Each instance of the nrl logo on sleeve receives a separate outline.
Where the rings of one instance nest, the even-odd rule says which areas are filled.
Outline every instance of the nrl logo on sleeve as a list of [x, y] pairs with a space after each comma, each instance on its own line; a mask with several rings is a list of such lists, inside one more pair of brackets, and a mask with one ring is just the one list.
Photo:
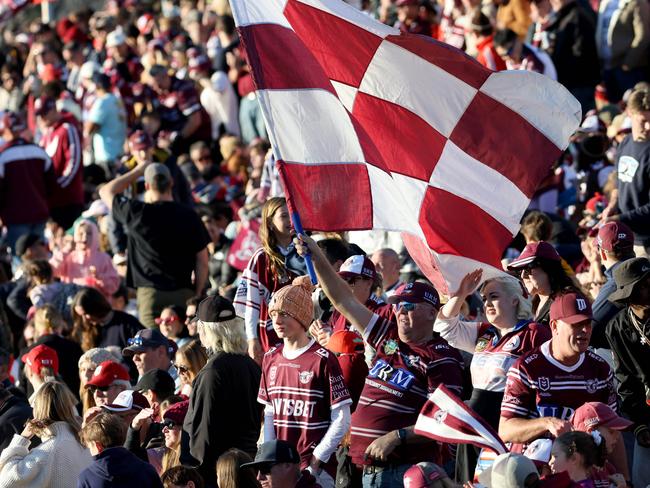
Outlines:
[[314, 372], [312, 371], [302, 371], [304, 372], [299, 372], [299, 379], [300, 383], [304, 384], [308, 384], [314, 376]]
[[548, 391], [550, 388], [550, 381], [548, 377], [540, 377], [538, 380], [538, 386], [541, 391]]

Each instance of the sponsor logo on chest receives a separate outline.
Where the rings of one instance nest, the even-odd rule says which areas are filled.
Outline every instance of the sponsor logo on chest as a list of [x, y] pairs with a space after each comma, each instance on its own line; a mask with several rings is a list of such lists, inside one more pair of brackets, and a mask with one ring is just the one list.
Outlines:
[[395, 368], [383, 360], [378, 359], [375, 363], [370, 371], [368, 376], [372, 378], [376, 378], [389, 384], [396, 387], [401, 390], [408, 390], [415, 380], [415, 376], [406, 369], [399, 368]]

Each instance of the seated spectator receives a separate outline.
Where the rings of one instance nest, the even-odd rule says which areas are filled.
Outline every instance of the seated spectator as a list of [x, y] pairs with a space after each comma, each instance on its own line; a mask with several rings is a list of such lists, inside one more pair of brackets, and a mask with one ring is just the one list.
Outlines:
[[141, 379], [146, 373], [154, 369], [159, 369], [168, 373], [171, 377], [176, 385], [176, 390], [180, 390], [180, 381], [177, 370], [173, 364], [172, 359], [177, 351], [177, 347], [174, 341], [166, 338], [158, 329], [144, 329], [139, 331], [134, 337], [128, 340], [128, 346], [122, 350], [123, 357], [132, 358]]
[[82, 406], [82, 413], [95, 406], [94, 397], [92, 391], [84, 387], [92, 377], [97, 367], [105, 361], [117, 361], [118, 359], [108, 350], [104, 348], [93, 348], [82, 354], [78, 361], [78, 372], [80, 381], [79, 394]]
[[64, 282], [97, 288], [108, 298], [116, 291], [120, 284], [120, 278], [109, 255], [101, 251], [99, 247], [99, 231], [97, 227], [92, 221], [83, 219], [77, 222], [74, 227], [74, 249], [67, 254], [57, 255], [51, 260], [54, 270], [54, 274]]
[[181, 389], [180, 393], [189, 397], [191, 393], [194, 380], [199, 372], [205, 365], [208, 359], [207, 353], [201, 344], [200, 340], [193, 338], [190, 342], [180, 347], [176, 354], [175, 361], [175, 366], [178, 372], [181, 384]]
[[101, 406], [113, 403], [120, 392], [131, 389], [131, 385], [129, 379], [129, 374], [126, 368], [120, 364], [112, 360], [108, 360], [101, 363], [95, 370], [90, 380], [86, 383], [85, 388], [92, 392], [95, 405]]
[[167, 371], [155, 368], [148, 371], [141, 376], [137, 384], [135, 385], [134, 390], [141, 392], [148, 400], [152, 409], [158, 411], [161, 403], [174, 394], [175, 389], [175, 385], [173, 380]]
[[606, 455], [606, 447], [601, 437], [577, 431], [570, 431], [562, 434], [554, 441], [551, 454], [550, 466], [554, 474], [566, 471], [571, 479], [583, 488], [595, 488], [592, 476], [592, 467], [604, 465]]
[[479, 474], [479, 482], [487, 488], [531, 488], [536, 486], [535, 482], [540, 479], [534, 463], [529, 459], [521, 454], [509, 453], [498, 455], [492, 466], [486, 469]]
[[[50, 381], [42, 386], [34, 396], [34, 419], [27, 423], [20, 435], [15, 434], [8, 447], [4, 449], [0, 455], [0, 486], [17, 488], [28, 487], [67, 488], [76, 486], [79, 475], [92, 461], [92, 457], [88, 450], [79, 443], [78, 434], [80, 427], [80, 420], [76, 415], [74, 396], [64, 384], [56, 381]], [[35, 435], [41, 439], [41, 444], [30, 450], [30, 442]]]
[[205, 484], [201, 476], [197, 470], [183, 466], [177, 466], [166, 471], [161, 477], [164, 488], [204, 488]]
[[523, 42], [516, 33], [509, 29], [503, 29], [496, 32], [493, 40], [496, 51], [505, 62], [508, 70], [520, 70], [531, 71], [546, 75], [552, 79], [557, 81], [557, 74], [551, 58], [543, 51]]
[[140, 393], [134, 390], [124, 390], [119, 394], [112, 403], [101, 406], [102, 410], [115, 414], [122, 419], [125, 425], [125, 428], [131, 425], [131, 423], [138, 413], [145, 409], [150, 408], [148, 400]]
[[25, 271], [27, 276], [31, 279], [32, 287], [29, 293], [29, 297], [34, 307], [38, 308], [50, 303], [67, 319], [71, 317], [71, 309], [70, 304], [73, 298], [80, 289], [78, 285], [58, 281], [54, 281], [52, 266], [46, 261], [39, 260], [30, 262], [26, 266]]
[[216, 468], [219, 488], [257, 488], [260, 486], [256, 478], [256, 473], [250, 467], [243, 467], [241, 466], [254, 460], [246, 453], [237, 449], [230, 449], [219, 457]]
[[122, 446], [126, 437], [126, 427], [123, 422], [118, 416], [107, 413], [100, 413], [85, 425], [80, 432], [80, 439], [94, 457], [94, 461], [80, 473], [77, 488], [126, 488], [163, 487], [160, 479], [151, 465], [142, 461]]
[[316, 483], [316, 479], [307, 470], [301, 471], [300, 467], [301, 461], [300, 456], [296, 448], [286, 441], [280, 440], [273, 440], [263, 443], [260, 447], [255, 458], [254, 462], [243, 464], [240, 468], [253, 468], [257, 473], [257, 480], [265, 486], [271, 488], [316, 487], [321, 486]]
[[58, 356], [55, 350], [45, 345], [39, 345], [30, 350], [20, 358], [25, 365], [24, 371], [25, 375], [31, 386], [33, 393], [29, 399], [32, 406], [34, 405], [34, 400], [39, 390], [45, 383], [58, 380], [59, 370], [59, 361]]
[[25, 424], [32, 416], [32, 409], [24, 395], [17, 389], [13, 387], [6, 387], [4, 383], [0, 383], [0, 453], [8, 446], [14, 435], [19, 434], [22, 430]]
[[160, 332], [168, 339], [174, 341], [179, 348], [190, 341], [184, 324], [185, 320], [185, 311], [182, 306], [172, 305], [163, 309], [159, 317], [155, 319], [155, 322], [159, 327]]

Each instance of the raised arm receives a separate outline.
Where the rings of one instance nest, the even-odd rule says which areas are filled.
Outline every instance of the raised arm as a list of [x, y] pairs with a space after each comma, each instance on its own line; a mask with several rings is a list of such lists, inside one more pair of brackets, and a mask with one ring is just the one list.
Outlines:
[[294, 241], [298, 253], [303, 256], [310, 253], [312, 257], [318, 280], [323, 290], [336, 309], [343, 314], [350, 323], [356, 327], [359, 332], [363, 333], [370, 321], [373, 314], [360, 302], [355, 298], [347, 283], [342, 279], [338, 275], [314, 240], [304, 234], [300, 234]]

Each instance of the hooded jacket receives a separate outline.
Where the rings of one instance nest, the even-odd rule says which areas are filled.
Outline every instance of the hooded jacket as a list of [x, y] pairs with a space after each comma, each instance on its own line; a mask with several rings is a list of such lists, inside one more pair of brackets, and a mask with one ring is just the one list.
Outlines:
[[153, 466], [143, 461], [123, 447], [115, 447], [106, 449], [96, 456], [94, 462], [80, 473], [77, 488], [142, 488], [146, 487], [157, 488], [163, 486]]
[[88, 242], [85, 250], [76, 249], [65, 255], [54, 256], [51, 261], [56, 276], [60, 277], [62, 281], [83, 286], [91, 286], [96, 288], [109, 298], [118, 288], [121, 281], [109, 255], [99, 250], [99, 232], [97, 226], [91, 220], [83, 219], [76, 223], [74, 229], [75, 242], [80, 241], [80, 227], [82, 223], [86, 226], [88, 234]]

